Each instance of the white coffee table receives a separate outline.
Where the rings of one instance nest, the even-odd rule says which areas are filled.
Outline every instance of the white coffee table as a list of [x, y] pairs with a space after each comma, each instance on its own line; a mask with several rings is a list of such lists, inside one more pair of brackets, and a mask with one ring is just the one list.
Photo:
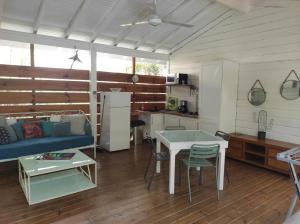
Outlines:
[[[40, 155], [27, 156], [19, 158], [19, 181], [27, 200], [30, 205], [65, 196], [71, 194], [94, 188], [97, 186], [97, 169], [96, 162], [88, 156], [77, 150], [66, 150], [57, 152], [74, 152], [76, 153], [71, 160], [58, 161], [40, 160], [36, 160]], [[91, 172], [91, 168], [94, 168], [94, 176]]]

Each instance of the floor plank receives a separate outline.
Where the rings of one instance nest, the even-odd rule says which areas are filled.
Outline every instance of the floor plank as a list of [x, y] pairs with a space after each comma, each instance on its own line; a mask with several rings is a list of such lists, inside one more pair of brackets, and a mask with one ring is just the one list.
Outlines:
[[10, 224], [14, 223], [31, 224], [43, 224], [47, 223], [64, 224], [74, 224], [139, 223], [143, 224], [158, 223], [166, 224], [171, 223], [224, 224], [254, 223], [271, 224], [281, 223], [284, 218], [289, 206], [290, 200], [294, 192], [293, 186], [287, 177], [280, 174], [227, 159], [229, 169], [231, 184], [225, 183], [225, 188], [221, 200], [217, 201], [215, 183], [214, 170], [205, 170], [205, 180], [203, 185], [197, 185], [197, 173], [193, 172], [192, 183], [192, 204], [188, 202], [186, 175], [186, 170], [182, 169], [182, 182], [180, 186], [176, 186], [176, 193], [173, 197], [168, 194], [168, 162], [162, 165], [162, 174], [155, 176], [150, 192], [146, 189], [143, 175], [149, 155], [149, 145], [143, 144], [135, 148], [133, 147], [129, 150], [114, 153], [98, 152], [97, 159], [99, 163], [98, 178], [99, 186], [95, 189], [53, 200], [36, 205], [28, 206], [18, 181], [16, 162], [0, 163], [0, 190], [1, 194], [0, 207], [0, 223]]

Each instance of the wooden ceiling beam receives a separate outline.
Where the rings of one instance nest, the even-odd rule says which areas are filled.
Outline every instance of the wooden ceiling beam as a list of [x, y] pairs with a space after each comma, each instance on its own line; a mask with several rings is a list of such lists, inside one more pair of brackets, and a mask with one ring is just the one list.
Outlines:
[[[168, 33], [159, 41], [158, 42], [153, 49], [153, 53], [154, 52], [162, 46], [168, 41], [181, 31], [184, 29], [194, 29], [192, 28], [187, 28], [178, 26], [177, 28], [172, 31]], [[206, 6], [202, 8], [195, 14], [187, 20], [183, 22], [186, 23], [191, 24], [198, 20], [198, 18], [202, 16], [207, 10], [215, 5], [216, 4], [211, 2], [206, 5]]]
[[42, 16], [45, 9], [45, 1], [47, 0], [41, 0], [40, 3], [37, 14], [35, 18], [34, 24], [33, 27], [33, 33], [36, 34], [40, 25]]
[[[166, 18], [170, 16], [176, 11], [181, 8], [185, 5], [191, 1], [192, 0], [184, 0], [182, 1], [178, 4], [173, 4], [175, 5], [171, 6], [169, 12], [163, 17]], [[159, 31], [159, 27], [156, 27], [154, 30], [148, 33], [141, 38], [135, 45], [135, 49], [137, 49], [145, 43], [149, 37], [153, 35], [157, 32]]]
[[[130, 27], [126, 27], [118, 36], [115, 40], [114, 42], [114, 46], [116, 46], [122, 41], [132, 32], [135, 27], [136, 26], [128, 26]], [[135, 19], [128, 23], [134, 23], [139, 21], [146, 20], [148, 16], [149, 16], [151, 12], [150, 13], [149, 9], [143, 9], [135, 18]]]
[[68, 27], [65, 29], [64, 33], [64, 37], [67, 38], [69, 37], [73, 30], [76, 24], [76, 23], [80, 17], [84, 8], [84, 7], [86, 4], [88, 0], [82, 0], [82, 1], [72, 18], [70, 22], [69, 23]]
[[121, 3], [125, 4], [126, 1], [122, 0], [114, 0], [114, 1], [110, 8], [102, 15], [95, 28], [94, 33], [91, 37], [91, 42], [94, 42], [101, 33], [106, 27], [113, 18], [111, 15], [116, 8]]

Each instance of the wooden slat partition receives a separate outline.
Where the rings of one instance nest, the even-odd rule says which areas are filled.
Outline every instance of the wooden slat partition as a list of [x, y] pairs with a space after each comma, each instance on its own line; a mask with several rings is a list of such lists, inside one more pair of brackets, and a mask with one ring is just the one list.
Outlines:
[[[54, 68], [44, 68], [24, 66], [6, 65], [0, 65], [0, 90], [5, 92], [0, 92], [0, 104], [5, 104], [0, 107], [0, 113], [8, 113], [45, 111], [68, 110], [73, 110], [80, 109], [89, 114], [89, 71], [83, 70], [58, 69]], [[165, 105], [166, 97], [165, 77], [159, 76], [139, 75], [139, 82], [133, 85], [130, 74], [102, 72], [97, 72], [98, 84], [98, 91], [110, 91], [110, 88], [122, 88], [123, 91], [133, 92], [132, 101], [132, 110], [143, 109], [147, 110], [160, 109], [164, 109]], [[100, 113], [99, 107], [98, 112]]]
[[15, 77], [38, 78], [59, 79], [63, 79], [84, 80], [89, 80], [89, 71], [85, 70], [77, 70], [50, 68], [31, 67], [27, 66], [4, 65], [3, 65], [0, 65], [0, 76]]
[[[97, 80], [99, 81], [118, 82], [125, 82], [132, 83], [131, 76], [132, 76], [131, 74], [121, 73], [100, 72], [99, 72], [97, 74]], [[165, 84], [166, 82], [166, 78], [162, 76], [156, 76], [144, 75], [140, 75], [139, 77], [139, 81], [138, 83], [160, 84]]]
[[44, 68], [24, 66], [4, 65], [0, 65], [0, 90], [9, 92], [0, 92], [0, 104], [5, 104], [0, 107], [0, 113], [16, 113], [29, 112], [67, 110], [82, 110], [87, 113], [89, 113], [89, 72], [82, 70], [59, 69], [53, 68]]
[[98, 91], [110, 91], [110, 88], [121, 88], [121, 91], [129, 92], [133, 92], [132, 101], [133, 102], [132, 107], [133, 111], [144, 108], [144, 110], [163, 109], [165, 108], [166, 94], [166, 88], [165, 84], [166, 82], [166, 78], [161, 76], [139, 75], [139, 79], [138, 83], [134, 84], [132, 83], [131, 74], [118, 73], [102, 72], [97, 72], [98, 87]]

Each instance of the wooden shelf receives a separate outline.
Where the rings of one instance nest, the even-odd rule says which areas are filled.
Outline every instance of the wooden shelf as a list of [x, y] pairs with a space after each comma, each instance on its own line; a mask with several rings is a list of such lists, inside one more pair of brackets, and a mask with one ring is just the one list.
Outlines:
[[187, 88], [185, 87], [190, 88], [190, 94], [191, 96], [192, 90], [195, 90], [199, 89], [194, 85], [188, 84], [166, 84], [167, 87], [170, 87], [170, 94], [172, 90], [172, 87], [182, 87]]

